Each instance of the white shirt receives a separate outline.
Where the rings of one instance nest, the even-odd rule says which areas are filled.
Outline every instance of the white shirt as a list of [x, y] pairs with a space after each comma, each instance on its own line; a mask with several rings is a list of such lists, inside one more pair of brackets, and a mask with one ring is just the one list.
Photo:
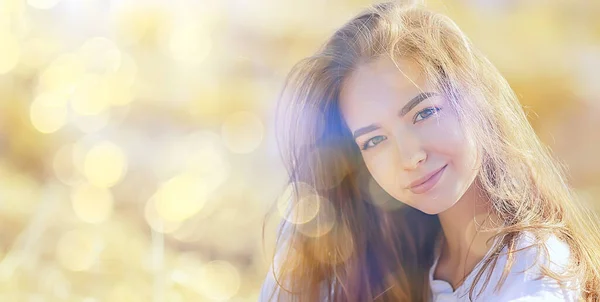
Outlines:
[[[534, 280], [539, 272], [539, 265], [533, 266], [536, 258], [537, 249], [530, 248], [521, 251], [517, 251], [511, 269], [501, 289], [499, 294], [493, 292], [495, 286], [499, 282], [506, 259], [505, 255], [500, 255], [488, 284], [483, 292], [477, 298], [476, 295], [486, 278], [487, 272], [484, 273], [474, 291], [474, 301], [497, 301], [501, 302], [510, 301], [514, 302], [537, 301], [549, 302], [558, 301], [577, 301], [578, 292], [559, 288], [557, 282], [547, 276], [539, 280]], [[439, 240], [436, 245], [434, 265], [429, 270], [429, 279], [433, 296], [433, 302], [452, 301], [469, 301], [468, 296], [469, 288], [479, 267], [491, 251], [481, 260], [458, 288], [454, 291], [448, 282], [441, 280], [433, 280], [433, 273], [439, 259]], [[552, 236], [546, 242], [551, 263], [550, 269], [555, 269], [565, 265], [569, 258], [569, 249], [567, 244]], [[273, 289], [282, 294], [282, 301], [293, 301], [295, 297], [279, 289], [273, 277], [273, 273], [270, 269], [263, 284], [258, 301], [268, 301], [269, 295]], [[523, 233], [517, 245], [517, 249], [523, 248], [531, 245], [533, 237], [527, 233]], [[505, 247], [502, 252], [507, 252]]]
[[[524, 232], [517, 242], [513, 265], [498, 293], [494, 292], [494, 288], [500, 281], [504, 266], [507, 260], [506, 247], [501, 251], [488, 284], [481, 294], [476, 296], [486, 279], [487, 271], [483, 274], [475, 288], [473, 295], [473, 301], [541, 301], [547, 302], [556, 301], [578, 301], [579, 291], [562, 289], [556, 281], [546, 276], [537, 280], [533, 280], [540, 276], [540, 264], [549, 262], [551, 271], [559, 272], [568, 264], [570, 252], [567, 244], [552, 235], [545, 243], [548, 250], [548, 260], [542, 252], [536, 264], [537, 248], [533, 247], [522, 250], [518, 250], [534, 244], [532, 233]], [[443, 280], [434, 280], [433, 275], [439, 259], [439, 252], [440, 240], [436, 244], [434, 263], [429, 272], [429, 278], [433, 302], [452, 301], [469, 301], [469, 289], [478, 270], [486, 258], [491, 254], [491, 249], [465, 279], [466, 280], [453, 291], [451, 284]], [[571, 285], [576, 283], [571, 282], [566, 284]]]

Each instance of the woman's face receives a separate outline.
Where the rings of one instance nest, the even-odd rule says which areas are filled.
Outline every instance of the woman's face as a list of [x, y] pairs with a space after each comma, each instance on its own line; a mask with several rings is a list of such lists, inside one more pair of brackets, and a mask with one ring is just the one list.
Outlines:
[[431, 89], [415, 63], [407, 59], [396, 60], [400, 71], [390, 58], [384, 57], [358, 67], [344, 82], [340, 96], [340, 108], [342, 116], [360, 149], [365, 163], [374, 180], [392, 197], [427, 214], [438, 214], [452, 207], [463, 195], [472, 184], [477, 174], [480, 163], [475, 145], [462, 131], [456, 114], [443, 95]]

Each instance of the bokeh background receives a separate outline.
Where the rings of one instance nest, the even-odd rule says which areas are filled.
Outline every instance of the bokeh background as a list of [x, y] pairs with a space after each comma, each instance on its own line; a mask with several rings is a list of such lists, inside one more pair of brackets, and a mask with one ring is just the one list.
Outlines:
[[[286, 174], [278, 154], [273, 119], [275, 102], [285, 76], [295, 62], [315, 51], [329, 34], [372, 1], [353, 0], [0, 0], [0, 301], [256, 301], [270, 262], [279, 214], [267, 218], [264, 246], [262, 239], [262, 221], [285, 187]], [[427, 1], [430, 7], [449, 15], [504, 74], [518, 94], [538, 134], [570, 170], [570, 178], [578, 193], [597, 206], [600, 193], [600, 0], [455, 0], [451, 1]]]

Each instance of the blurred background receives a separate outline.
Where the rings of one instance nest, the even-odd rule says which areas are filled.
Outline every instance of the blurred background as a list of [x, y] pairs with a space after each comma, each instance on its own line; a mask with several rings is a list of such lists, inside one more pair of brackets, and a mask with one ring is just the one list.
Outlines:
[[[286, 175], [275, 144], [273, 118], [275, 102], [285, 76], [295, 62], [315, 51], [334, 30], [373, 1], [361, 0], [21, 0], [0, 0], [0, 301], [256, 301], [271, 259], [278, 214], [267, 220], [264, 247], [261, 230], [264, 217], [285, 187]], [[600, 0], [455, 0], [451, 1], [427, 1], [429, 6], [450, 16], [503, 73], [518, 94], [537, 132], [569, 169], [571, 181], [584, 199], [599, 205], [600, 140]]]

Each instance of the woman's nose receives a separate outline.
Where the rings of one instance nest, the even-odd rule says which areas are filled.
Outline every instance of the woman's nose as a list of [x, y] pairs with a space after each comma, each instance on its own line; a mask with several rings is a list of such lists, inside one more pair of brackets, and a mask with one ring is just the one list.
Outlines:
[[427, 154], [422, 147], [421, 141], [419, 137], [409, 131], [397, 131], [396, 140], [396, 144], [399, 156], [399, 159], [402, 167], [407, 170], [411, 170], [415, 169], [422, 163], [426, 160]]

